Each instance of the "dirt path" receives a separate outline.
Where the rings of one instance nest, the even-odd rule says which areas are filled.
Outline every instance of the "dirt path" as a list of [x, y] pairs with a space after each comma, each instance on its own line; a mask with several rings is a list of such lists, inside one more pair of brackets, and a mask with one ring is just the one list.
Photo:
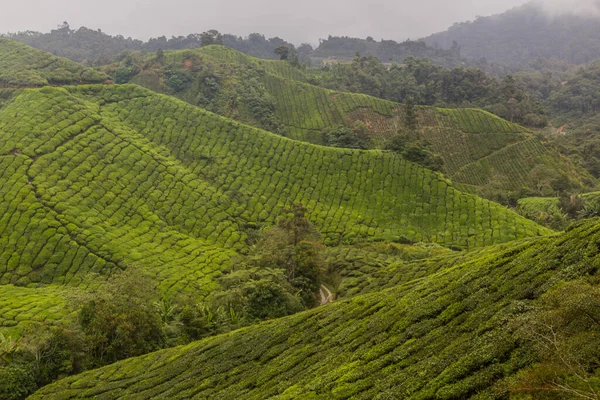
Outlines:
[[320, 304], [323, 305], [333, 302], [333, 295], [331, 291], [324, 285], [321, 285], [320, 294]]

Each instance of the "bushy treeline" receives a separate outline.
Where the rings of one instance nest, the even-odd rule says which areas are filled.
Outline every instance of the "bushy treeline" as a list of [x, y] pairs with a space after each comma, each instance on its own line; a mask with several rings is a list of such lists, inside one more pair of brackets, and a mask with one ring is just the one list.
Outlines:
[[547, 115], [554, 129], [549, 133], [561, 146], [561, 151], [596, 177], [600, 177], [600, 143], [596, 134], [600, 128], [600, 119], [598, 115], [600, 108], [600, 60], [588, 65], [562, 72], [558, 72], [547, 69], [540, 72], [523, 72], [516, 75], [516, 79], [526, 90], [530, 97], [542, 103], [547, 111]]
[[459, 67], [448, 69], [437, 66], [428, 59], [408, 57], [403, 60], [403, 64], [394, 64], [388, 67], [373, 56], [366, 56], [357, 54], [350, 64], [333, 64], [315, 72], [314, 83], [333, 89], [366, 94], [404, 104], [408, 99], [422, 105], [483, 108], [509, 121], [532, 127], [543, 127], [548, 123], [542, 104], [532, 100], [523, 86], [512, 76], [507, 76], [500, 81], [479, 69]]
[[583, 194], [566, 191], [561, 193], [559, 197], [543, 197], [523, 198], [518, 201], [518, 210], [520, 214], [539, 223], [550, 227], [557, 230], [565, 229], [568, 225], [576, 221], [589, 218], [600, 217], [600, 193], [596, 192], [584, 193]]
[[460, 49], [456, 46], [447, 50], [431, 47], [422, 41], [414, 41], [408, 40], [404, 42], [397, 42], [393, 40], [385, 40], [377, 41], [370, 37], [363, 39], [347, 37], [348, 36], [339, 37], [330, 35], [327, 39], [321, 39], [318, 46], [311, 55], [318, 59], [327, 58], [331, 59], [350, 60], [358, 53], [367, 56], [373, 56], [385, 63], [391, 62], [402, 63], [407, 57], [424, 58], [429, 59], [437, 65], [451, 68], [462, 64], [466, 61], [460, 57]]
[[168, 38], [164, 36], [152, 38], [145, 42], [137, 39], [127, 38], [121, 35], [109, 35], [99, 30], [95, 30], [84, 27], [74, 30], [66, 22], [57, 28], [48, 33], [29, 31], [5, 34], [2, 36], [77, 62], [84, 62], [90, 65], [103, 64], [107, 62], [113, 57], [125, 51], [135, 51], [144, 50], [155, 52], [159, 50], [175, 50], [197, 48], [212, 44], [221, 44], [238, 50], [252, 56], [269, 59], [280, 59], [275, 53], [275, 49], [283, 46], [294, 50], [294, 45], [278, 37], [268, 39], [260, 33], [253, 33], [245, 38], [229, 34], [222, 34], [215, 30]]

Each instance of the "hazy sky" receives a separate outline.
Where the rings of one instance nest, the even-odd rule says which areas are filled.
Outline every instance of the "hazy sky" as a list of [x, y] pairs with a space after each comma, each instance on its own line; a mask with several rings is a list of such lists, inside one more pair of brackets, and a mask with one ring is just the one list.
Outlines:
[[[306, 41], [314, 43], [330, 34], [363, 37], [370, 35], [378, 40], [382, 38], [395, 40], [416, 39], [445, 29], [454, 23], [472, 19], [476, 16], [495, 14], [525, 3], [525, 0], [292, 0], [100, 0], [0, 0], [0, 32], [29, 30], [48, 31], [67, 20], [73, 29], [82, 25], [111, 34], [120, 34], [142, 39], [164, 35], [168, 37], [214, 29], [242, 36], [258, 31], [269, 37], [278, 36], [297, 44]], [[539, 0], [544, 1], [554, 9], [571, 9], [574, 1], [584, 4], [598, 4], [599, 0]]]

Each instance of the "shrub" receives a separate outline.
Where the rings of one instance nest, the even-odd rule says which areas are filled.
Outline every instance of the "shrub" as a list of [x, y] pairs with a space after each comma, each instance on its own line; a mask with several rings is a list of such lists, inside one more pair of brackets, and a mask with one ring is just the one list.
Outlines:
[[37, 388], [33, 374], [27, 367], [16, 365], [10, 365], [8, 366], [0, 367], [0, 399], [5, 400], [18, 400], [23, 399], [34, 392]]

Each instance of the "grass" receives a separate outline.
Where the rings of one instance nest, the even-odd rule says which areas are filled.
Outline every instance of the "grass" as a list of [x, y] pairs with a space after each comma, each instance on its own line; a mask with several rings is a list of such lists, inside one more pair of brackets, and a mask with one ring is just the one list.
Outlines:
[[[598, 219], [573, 227], [564, 234], [484, 249], [467, 255], [447, 256], [387, 270], [385, 278], [396, 280], [391, 288], [350, 298], [313, 310], [179, 347], [120, 362], [113, 365], [62, 380], [40, 390], [31, 398], [142, 398], [279, 399], [312, 398], [351, 399], [454, 399], [458, 398], [497, 399], [507, 398], [507, 379], [534, 361], [533, 354], [511, 335], [506, 322], [528, 309], [532, 302], [560, 282], [597, 274], [600, 267], [600, 256], [596, 243], [600, 238], [600, 225]], [[403, 282], [404, 273], [413, 269], [428, 270], [423, 277]]]

